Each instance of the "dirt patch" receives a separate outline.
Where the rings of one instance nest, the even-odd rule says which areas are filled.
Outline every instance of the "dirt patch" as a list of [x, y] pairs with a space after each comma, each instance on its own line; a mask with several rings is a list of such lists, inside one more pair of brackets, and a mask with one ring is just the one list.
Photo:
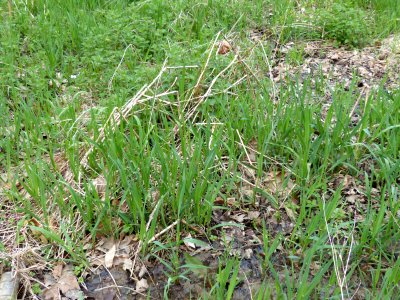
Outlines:
[[300, 79], [300, 81], [311, 80], [311, 84], [315, 87], [317, 79], [324, 78], [330, 89], [334, 90], [338, 84], [344, 85], [345, 89], [349, 89], [352, 81], [357, 88], [371, 89], [383, 85], [386, 89], [391, 90], [399, 88], [400, 54], [400, 36], [393, 35], [381, 42], [377, 42], [372, 46], [361, 49], [350, 49], [343, 47], [336, 47], [323, 41], [309, 42], [304, 45], [299, 45], [292, 42], [282, 45], [276, 49], [275, 59], [272, 59], [271, 79], [276, 83], [283, 84], [288, 81]]

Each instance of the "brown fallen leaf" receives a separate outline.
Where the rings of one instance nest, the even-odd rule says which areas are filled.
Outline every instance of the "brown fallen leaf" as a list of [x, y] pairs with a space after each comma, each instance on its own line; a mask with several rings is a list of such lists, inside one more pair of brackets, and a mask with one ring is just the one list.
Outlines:
[[56, 265], [53, 270], [52, 275], [57, 279], [59, 279], [61, 277], [63, 269], [63, 264], [60, 263]]
[[149, 286], [146, 279], [143, 278], [138, 281], [137, 281], [136, 285], [136, 289], [135, 289], [137, 293], [142, 293], [146, 291], [147, 290]]
[[219, 206], [227, 206], [231, 207], [232, 206], [236, 206], [237, 204], [237, 202], [235, 198], [231, 197], [227, 198], [226, 201], [221, 197], [216, 197], [216, 199], [214, 201], [214, 205]]
[[231, 207], [231, 206], [235, 206], [237, 203], [235, 198], [231, 197], [229, 198], [227, 198], [227, 205]]
[[[30, 230], [33, 236], [40, 239], [41, 243], [46, 244], [48, 244], [48, 240], [47, 239], [40, 230], [38, 230], [32, 227], [30, 227]], [[26, 221], [25, 220], [25, 224], [29, 226], [30, 225], [32, 225], [39, 228], [43, 228], [42, 224], [37, 220], [34, 218], [31, 219]]]
[[113, 245], [105, 255], [104, 262], [104, 266], [107, 268], [111, 268], [113, 266], [113, 262], [116, 252], [116, 244], [113, 244]]
[[248, 214], [248, 219], [253, 220], [257, 219], [260, 215], [260, 212], [258, 211], [249, 211]]
[[123, 262], [123, 270], [127, 271], [132, 269], [133, 267], [133, 261], [131, 259], [127, 258], [125, 258]]
[[235, 215], [231, 215], [230, 218], [240, 223], [244, 223], [242, 222], [246, 219], [246, 215], [244, 214], [233, 214]]
[[44, 291], [43, 294], [43, 299], [46, 300], [56, 300], [61, 299], [60, 290], [58, 284], [55, 284], [50, 288]]
[[101, 198], [103, 198], [105, 194], [107, 185], [107, 182], [104, 176], [105, 175], [100, 175], [92, 181], [93, 185], [94, 186], [97, 193], [100, 197]]
[[84, 296], [81, 290], [77, 279], [73, 271], [73, 266], [70, 265], [65, 267], [59, 279], [55, 284], [43, 291], [43, 298], [46, 300], [56, 300], [61, 299], [61, 292], [66, 298], [74, 300], [80, 299]]
[[53, 275], [49, 273], [43, 275], [44, 279], [43, 282], [45, 287], [50, 287], [57, 283], [57, 282]]
[[76, 290], [80, 291], [80, 289], [79, 284], [75, 275], [72, 270], [66, 270], [63, 274], [58, 282], [59, 287], [62, 293], [65, 295]]
[[232, 48], [229, 42], [225, 40], [224, 40], [219, 43], [218, 52], [218, 54], [223, 55], [224, 55], [230, 52]]
[[214, 201], [214, 205], [221, 206], [225, 204], [225, 202], [223, 198], [218, 196]]
[[138, 275], [139, 278], [142, 278], [145, 274], [146, 273], [148, 272], [146, 266], [143, 264], [141, 267], [141, 268]]

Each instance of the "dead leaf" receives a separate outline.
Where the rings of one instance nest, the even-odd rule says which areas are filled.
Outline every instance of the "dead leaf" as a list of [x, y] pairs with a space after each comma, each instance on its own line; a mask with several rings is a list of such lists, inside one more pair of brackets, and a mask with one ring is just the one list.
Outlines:
[[236, 204], [236, 199], [232, 197], [228, 198], [227, 199], [227, 205], [230, 206], [235, 206]]
[[55, 278], [57, 279], [61, 277], [63, 269], [63, 264], [59, 263], [60, 264], [57, 264], [54, 268], [52, 273]]
[[60, 279], [58, 283], [61, 291], [64, 295], [67, 295], [68, 292], [71, 292], [75, 290], [80, 290], [78, 282], [75, 275], [72, 273], [70, 273], [65, 275], [61, 278]]
[[224, 206], [226, 205], [232, 207], [230, 206], [234, 206], [238, 203], [236, 203], [236, 199], [232, 197], [227, 198], [226, 201], [221, 197], [217, 197], [214, 201], [214, 205], [219, 206]]
[[127, 271], [132, 269], [133, 265], [133, 261], [131, 259], [127, 258], [125, 260], [124, 258], [123, 266], [123, 270]]
[[244, 256], [246, 259], [250, 259], [253, 254], [253, 250], [250, 248], [246, 249], [244, 252]]
[[350, 195], [346, 197], [347, 202], [351, 203], [349, 204], [354, 204], [356, 201], [357, 200], [362, 197], [358, 196], [360, 195]]
[[149, 286], [146, 279], [143, 278], [137, 282], [136, 285], [136, 289], [135, 289], [137, 293], [141, 293], [145, 292], [148, 288]]
[[240, 223], [244, 223], [243, 222], [246, 217], [246, 215], [244, 214], [238, 214], [234, 215], [229, 216], [234, 220]]
[[107, 183], [105, 178], [104, 175], [101, 174], [96, 178], [92, 182], [98, 195], [101, 197], [102, 197], [105, 195]]
[[160, 196], [160, 191], [158, 190], [154, 190], [156, 191], [152, 191], [151, 193], [151, 197], [155, 203], [156, 202], [159, 200]]
[[147, 269], [145, 265], [143, 264], [141, 267], [141, 268], [138, 275], [140, 277], [138, 278], [142, 278], [147, 271]]
[[244, 186], [243, 188], [240, 188], [240, 193], [244, 196], [242, 197], [248, 198], [250, 199], [254, 197], [254, 192], [253, 188], [248, 186]]
[[218, 54], [223, 55], [224, 55], [230, 52], [232, 48], [232, 47], [228, 41], [224, 40], [220, 42], [218, 49]]
[[43, 293], [43, 299], [46, 300], [56, 300], [61, 299], [60, 292], [60, 290], [58, 284], [56, 284], [51, 287], [51, 288], [46, 289]]
[[183, 240], [185, 245], [189, 248], [194, 249], [196, 249], [196, 245], [192, 242], [189, 240], [193, 238], [192, 237], [190, 233], [189, 233], [185, 239]]
[[319, 270], [320, 270], [321, 266], [320, 262], [312, 261], [310, 265], [311, 274], [314, 275], [316, 275]]
[[111, 268], [113, 266], [113, 262], [116, 252], [116, 244], [113, 244], [113, 245], [110, 249], [105, 255], [104, 262], [105, 267], [107, 268]]
[[223, 198], [219, 196], [214, 200], [214, 205], [221, 206], [225, 204], [225, 202]]
[[260, 215], [260, 212], [258, 211], [252, 211], [248, 212], [248, 219], [253, 220], [257, 219]]
[[52, 286], [57, 283], [56, 280], [52, 274], [46, 273], [48, 274], [44, 274], [44, 284], [47, 288], [48, 287]]
[[287, 207], [285, 207], [285, 210], [287, 215], [290, 219], [292, 221], [296, 221], [296, 217], [295, 213], [291, 208]]
[[44, 299], [49, 300], [56, 300], [60, 299], [60, 292], [69, 299], [76, 300], [82, 298], [82, 292], [79, 285], [78, 281], [73, 271], [73, 266], [66, 266], [62, 272], [61, 276], [57, 283], [52, 286], [44, 291], [43, 294]]
[[[47, 239], [43, 234], [42, 232], [34, 228], [30, 227], [30, 229], [32, 233], [32, 235], [40, 239], [41, 243], [44, 244], [48, 244], [48, 240]], [[29, 225], [33, 224], [32, 225], [39, 228], [43, 228], [42, 224], [37, 220], [34, 218], [24, 222], [26, 223], [24, 224]]]

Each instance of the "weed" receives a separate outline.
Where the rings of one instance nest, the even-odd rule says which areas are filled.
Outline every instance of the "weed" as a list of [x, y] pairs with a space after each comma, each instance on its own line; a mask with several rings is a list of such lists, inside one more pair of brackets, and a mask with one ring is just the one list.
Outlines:
[[345, 3], [333, 3], [330, 7], [315, 12], [317, 19], [316, 23], [322, 28], [322, 38], [332, 39], [338, 42], [338, 43], [355, 47], [362, 47], [368, 43], [370, 36], [370, 28], [374, 26], [373, 24], [374, 20], [370, 13], [351, 6]]

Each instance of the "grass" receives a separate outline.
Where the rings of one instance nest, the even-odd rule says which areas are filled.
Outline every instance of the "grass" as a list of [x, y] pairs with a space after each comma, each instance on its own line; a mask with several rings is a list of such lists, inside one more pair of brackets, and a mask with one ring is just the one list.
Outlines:
[[[263, 282], [254, 297], [260, 299], [348, 298], [361, 291], [366, 299], [393, 299], [399, 291], [400, 270], [399, 249], [392, 248], [399, 238], [400, 116], [400, 95], [398, 91], [387, 92], [383, 87], [359, 98], [355, 83], [348, 90], [336, 89], [332, 94], [332, 105], [322, 114], [324, 91], [314, 92], [310, 81], [302, 85], [295, 81], [279, 87], [269, 80], [269, 59], [274, 56], [277, 43], [325, 38], [350, 47], [365, 45], [398, 30], [400, 11], [397, 1], [186, 1], [63, 1], [39, 0], [35, 1], [11, 1], [11, 11], [5, 2], [0, 7], [3, 20], [0, 32], [1, 113], [0, 170], [4, 174], [1, 201], [15, 207], [19, 218], [16, 247], [32, 238], [42, 242], [42, 255], [51, 261], [62, 248], [62, 258], [79, 266], [88, 264], [84, 247], [88, 236], [93, 244], [103, 237], [135, 234], [142, 243], [141, 256], [164, 262], [168, 270], [165, 298], [171, 285], [207, 267], [196, 261], [181, 263], [182, 247], [187, 233], [198, 227], [204, 228], [205, 236], [212, 240], [222, 227], [213, 220], [215, 209], [231, 210], [227, 203], [233, 198], [241, 210], [262, 210], [268, 206], [275, 210], [274, 215], [253, 224], [253, 230], [261, 237], [263, 250]], [[230, 256], [226, 250], [204, 296], [213, 299], [231, 299], [236, 287], [245, 280], [239, 270], [239, 258]], [[289, 210], [293, 229], [288, 235], [277, 234], [269, 225], [272, 219], [283, 221]], [[291, 191], [285, 196], [263, 184], [271, 174], [281, 179], [283, 189]], [[214, 55], [219, 41], [227, 38], [237, 49], [226, 55]], [[268, 39], [262, 47], [247, 38], [252, 29], [263, 29]], [[345, 178], [351, 178], [363, 204], [359, 207], [349, 202], [349, 185]], [[304, 58], [301, 48], [292, 53], [292, 60], [299, 64]], [[360, 116], [356, 124], [351, 126], [354, 107]], [[285, 263], [277, 262], [277, 252], [286, 257]], [[165, 228], [170, 228], [168, 234], [153, 238]], [[307, 24], [298, 24], [303, 15]], [[219, 197], [224, 205], [214, 204]]]

